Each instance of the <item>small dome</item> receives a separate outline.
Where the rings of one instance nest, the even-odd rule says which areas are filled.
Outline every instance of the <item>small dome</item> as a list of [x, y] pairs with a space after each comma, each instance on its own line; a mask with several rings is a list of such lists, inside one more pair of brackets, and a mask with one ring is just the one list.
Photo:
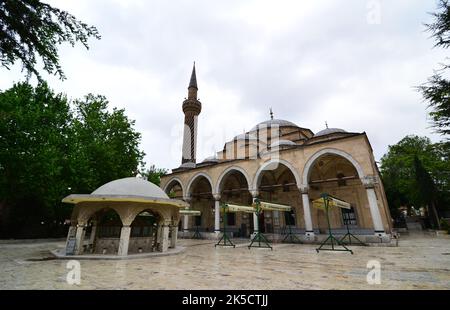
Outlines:
[[267, 127], [277, 125], [275, 126], [284, 127], [298, 127], [297, 125], [289, 121], [280, 119], [272, 119], [260, 123], [251, 129], [251, 131], [255, 131], [260, 127], [266, 128]]
[[183, 163], [182, 166], [181, 164], [179, 168], [182, 169], [191, 169], [196, 167], [196, 164], [192, 162], [185, 162], [187, 163]]
[[157, 198], [165, 199], [169, 199], [166, 193], [160, 188], [156, 185], [146, 180], [139, 178], [129, 177], [112, 181], [101, 186], [91, 193], [94, 195], [108, 195], [131, 196], [139, 196]]
[[280, 140], [273, 142], [271, 145], [272, 148], [282, 146], [293, 146], [298, 145], [294, 142], [289, 140]]
[[210, 156], [206, 158], [202, 161], [202, 163], [213, 162], [218, 162], [219, 160], [214, 156]]
[[249, 140], [249, 141], [253, 140], [257, 140], [257, 137], [254, 135], [247, 133], [243, 134], [240, 134], [234, 137], [233, 140]]
[[338, 128], [327, 128], [325, 129], [320, 131], [315, 134], [314, 137], [317, 137], [326, 135], [334, 133], [346, 133], [346, 131], [342, 129]]

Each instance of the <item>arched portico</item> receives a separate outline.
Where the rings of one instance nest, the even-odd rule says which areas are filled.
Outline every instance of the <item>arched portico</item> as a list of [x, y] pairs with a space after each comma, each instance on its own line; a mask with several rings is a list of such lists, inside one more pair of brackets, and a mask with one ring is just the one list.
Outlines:
[[242, 168], [238, 166], [231, 166], [224, 170], [220, 175], [216, 183], [215, 192], [215, 193], [219, 193], [222, 191], [223, 183], [227, 176], [232, 173], [235, 172], [239, 172], [244, 176], [249, 187], [249, 190], [251, 190], [250, 185], [252, 184], [249, 176], [246, 171]]
[[257, 190], [261, 182], [262, 173], [265, 171], [270, 170], [274, 170], [278, 168], [279, 164], [281, 164], [287, 167], [292, 173], [295, 179], [296, 184], [300, 187], [301, 181], [300, 175], [295, 167], [289, 162], [285, 160], [281, 159], [276, 159], [274, 160], [270, 160], [262, 164], [255, 174], [252, 185], [252, 190]]
[[332, 161], [335, 165], [340, 157], [353, 168], [355, 172], [350, 176], [338, 173], [334, 177], [321, 181], [328, 182], [332, 181], [338, 184], [345, 182], [349, 178], [356, 182], [354, 186], [358, 186], [363, 190], [365, 189], [367, 200], [369, 207], [374, 231], [376, 235], [384, 235], [384, 225], [383, 225], [374, 187], [375, 187], [375, 178], [366, 175], [363, 170], [362, 166], [351, 155], [344, 151], [332, 148], [326, 148], [314, 153], [307, 161], [304, 167], [302, 175], [302, 183], [300, 187], [302, 194], [302, 199], [305, 210], [305, 221], [307, 222], [308, 230], [313, 230], [313, 222], [311, 216], [311, 211], [309, 207], [311, 185], [311, 176], [314, 167], [317, 167], [317, 163], [321, 164], [321, 159], [332, 156], [331, 157], [338, 158]]
[[186, 188], [185, 195], [185, 197], [187, 197], [191, 196], [192, 192], [192, 188], [194, 183], [198, 178], [203, 177], [208, 181], [211, 188], [212, 189], [214, 188], [214, 184], [211, 178], [208, 174], [201, 172], [200, 172], [196, 174], [190, 179]]
[[[250, 191], [250, 178], [246, 171], [240, 167], [236, 166], [231, 166], [223, 171], [219, 177], [216, 184], [216, 194], [214, 195], [215, 205], [215, 231], [217, 235], [220, 231], [220, 201], [228, 203], [232, 203], [242, 205], [249, 205], [252, 201], [252, 197]], [[241, 237], [249, 237], [253, 229], [253, 218], [246, 213], [230, 213], [227, 219], [227, 229], [234, 230], [235, 233]]]
[[[176, 177], [172, 178], [166, 183], [166, 184], [163, 189], [165, 193], [169, 195], [172, 189], [173, 189], [178, 186], [181, 190], [181, 197], [184, 197], [186, 192], [184, 186], [183, 182], [178, 178]], [[177, 197], [178, 199], [178, 194]]]

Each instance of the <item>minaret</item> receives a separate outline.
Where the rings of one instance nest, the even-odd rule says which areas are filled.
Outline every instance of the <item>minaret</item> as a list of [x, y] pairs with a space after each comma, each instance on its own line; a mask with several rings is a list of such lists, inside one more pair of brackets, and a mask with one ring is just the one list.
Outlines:
[[184, 126], [183, 146], [182, 153], [182, 164], [187, 163], [196, 163], [196, 153], [197, 131], [197, 122], [198, 116], [201, 111], [201, 102], [197, 98], [197, 93], [198, 89], [197, 84], [195, 66], [195, 61], [194, 63], [193, 70], [191, 75], [190, 82], [188, 88], [188, 98], [184, 100], [182, 107], [185, 115]]

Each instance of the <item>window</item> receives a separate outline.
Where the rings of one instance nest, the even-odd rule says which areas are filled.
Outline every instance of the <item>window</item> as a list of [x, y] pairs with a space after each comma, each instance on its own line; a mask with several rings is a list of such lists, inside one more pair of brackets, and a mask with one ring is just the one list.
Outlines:
[[227, 225], [230, 226], [234, 226], [235, 224], [235, 213], [227, 213]]
[[342, 213], [343, 223], [345, 227], [347, 225], [352, 226], [357, 226], [357, 222], [355, 210], [352, 206], [351, 209], [346, 209], [342, 208]]
[[285, 222], [286, 226], [295, 226], [295, 214], [293, 210], [289, 211], [291, 212], [283, 212], [285, 217]]

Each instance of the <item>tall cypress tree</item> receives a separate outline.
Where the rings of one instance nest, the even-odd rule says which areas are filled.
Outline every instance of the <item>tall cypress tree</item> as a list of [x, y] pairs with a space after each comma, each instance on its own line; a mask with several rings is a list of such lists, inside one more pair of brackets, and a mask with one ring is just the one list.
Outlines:
[[437, 189], [435, 183], [433, 179], [426, 169], [425, 169], [417, 155], [415, 155], [414, 160], [415, 178], [418, 196], [422, 203], [428, 206], [431, 221], [434, 225], [434, 227], [440, 228], [439, 217], [436, 207]]

